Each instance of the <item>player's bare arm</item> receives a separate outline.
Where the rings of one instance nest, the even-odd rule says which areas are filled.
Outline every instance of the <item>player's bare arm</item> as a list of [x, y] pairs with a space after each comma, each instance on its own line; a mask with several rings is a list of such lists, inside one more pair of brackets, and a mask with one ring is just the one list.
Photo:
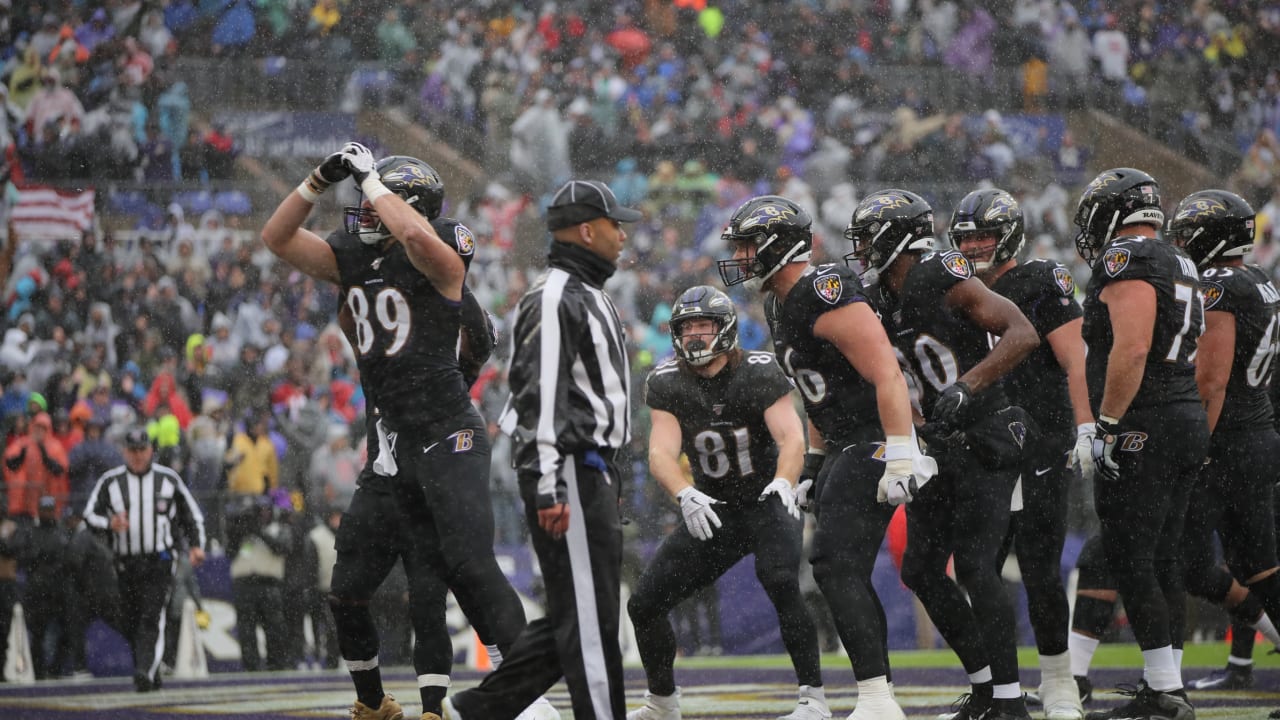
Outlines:
[[1146, 360], [1151, 348], [1156, 316], [1157, 297], [1154, 287], [1143, 280], [1125, 280], [1106, 285], [1098, 298], [1108, 306], [1114, 341], [1108, 359], [1104, 393], [1099, 408], [1099, 415], [1119, 419], [1124, 416], [1137, 393], [1144, 377]]
[[1039, 338], [1033, 326], [1014, 303], [992, 291], [980, 279], [973, 277], [955, 284], [946, 294], [945, 301], [948, 307], [961, 312], [978, 327], [1000, 338], [987, 356], [959, 379], [974, 392], [979, 392], [998, 380], [1014, 367], [1039, 345]]
[[765, 411], [765, 422], [778, 448], [778, 457], [775, 477], [787, 479], [795, 486], [803, 468], [805, 445], [805, 436], [802, 422], [796, 410], [792, 396], [788, 394], [780, 398]]
[[1205, 313], [1205, 329], [1198, 341], [1196, 359], [1196, 381], [1208, 418], [1209, 430], [1213, 431], [1221, 414], [1233, 363], [1236, 337], [1236, 319], [1233, 313], [1222, 311], [1210, 311]]
[[892, 346], [879, 319], [867, 303], [853, 303], [823, 314], [814, 325], [815, 335], [835, 345], [858, 373], [876, 388], [877, 406], [885, 435], [906, 436], [910, 434], [912, 425], [912, 411], [906, 383]]

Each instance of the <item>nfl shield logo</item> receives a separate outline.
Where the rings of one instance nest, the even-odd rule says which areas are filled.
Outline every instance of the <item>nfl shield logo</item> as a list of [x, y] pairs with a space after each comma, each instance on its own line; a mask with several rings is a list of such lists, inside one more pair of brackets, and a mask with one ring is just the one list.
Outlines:
[[963, 255], [959, 253], [947, 253], [943, 258], [944, 267], [952, 274], [958, 277], [969, 278], [972, 274], [968, 259]]
[[830, 274], [818, 277], [814, 281], [814, 288], [818, 295], [825, 301], [830, 304], [835, 304], [840, 298], [842, 294], [842, 284], [839, 275]]
[[1107, 251], [1103, 258], [1104, 267], [1109, 276], [1113, 277], [1120, 273], [1127, 265], [1130, 259], [1130, 250], [1123, 248], [1114, 248]]
[[713, 413], [717, 416], [721, 415], [725, 407], [725, 404], [713, 404], [712, 409]]
[[1056, 267], [1053, 272], [1055, 282], [1064, 294], [1069, 296], [1074, 293], [1074, 281], [1072, 275], [1066, 268], [1060, 267]]

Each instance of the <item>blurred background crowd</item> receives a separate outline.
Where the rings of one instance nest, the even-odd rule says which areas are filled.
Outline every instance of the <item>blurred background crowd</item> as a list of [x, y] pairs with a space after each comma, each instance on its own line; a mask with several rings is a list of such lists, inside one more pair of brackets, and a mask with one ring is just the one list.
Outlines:
[[[1260, 211], [1258, 262], [1275, 270], [1280, 193], [1280, 0], [791, 0], [776, 2], [676, 0], [418, 2], [398, 0], [0, 0], [0, 171], [11, 230], [4, 246], [0, 357], [0, 413], [5, 427], [2, 510], [21, 528], [39, 528], [42, 509], [72, 522], [99, 473], [119, 461], [118, 437], [133, 421], [147, 424], [164, 462], [180, 470], [205, 510], [216, 551], [235, 556], [249, 536], [281, 535], [262, 542], [285, 560], [309, 552], [350, 496], [364, 457], [364, 401], [352, 352], [335, 323], [336, 292], [278, 264], [256, 238], [255, 225], [277, 200], [259, 183], [272, 172], [301, 176], [329, 147], [274, 165], [243, 152], [242, 138], [218, 117], [228, 103], [270, 110], [352, 113], [394, 108], [449, 149], [450, 166], [474, 167], [467, 191], [449, 191], [445, 212], [471, 227], [479, 242], [469, 282], [504, 330], [520, 295], [539, 269], [541, 252], [521, 253], [521, 226], [535, 224], [549, 193], [569, 176], [604, 178], [625, 204], [645, 208], [610, 287], [631, 335], [637, 396], [646, 370], [670, 354], [670, 301], [691, 284], [715, 284], [720, 228], [742, 199], [769, 191], [793, 198], [814, 217], [819, 256], [836, 261], [847, 252], [840, 234], [861, 195], [889, 185], [917, 190], [935, 204], [941, 232], [954, 201], [983, 182], [1009, 189], [1025, 207], [1030, 255], [1059, 259], [1087, 278], [1072, 245], [1071, 215], [1082, 183], [1099, 169], [1098, 142], [1073, 133], [1072, 113], [1099, 112], [1241, 193]], [[87, 228], [59, 237], [25, 236], [16, 210], [34, 185], [98, 189]], [[642, 411], [625, 499], [637, 556], [679, 518], [646, 473]], [[500, 545], [523, 543], [523, 520], [503, 437], [496, 437], [492, 477]], [[504, 344], [472, 390], [475, 402], [492, 422], [505, 398]], [[291, 560], [265, 569], [231, 561], [233, 579], [265, 573], [287, 587], [324, 585], [322, 576], [290, 577]], [[741, 338], [749, 349], [769, 346], [758, 303], [740, 303]], [[401, 136], [370, 136], [360, 138], [387, 153], [414, 153]], [[318, 232], [339, 227], [337, 204], [319, 209]], [[283, 651], [262, 666], [291, 667], [297, 655]]]

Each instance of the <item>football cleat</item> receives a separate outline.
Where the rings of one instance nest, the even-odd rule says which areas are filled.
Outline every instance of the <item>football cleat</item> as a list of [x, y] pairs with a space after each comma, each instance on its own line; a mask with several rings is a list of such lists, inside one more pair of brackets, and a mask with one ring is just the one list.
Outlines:
[[672, 696], [655, 695], [646, 690], [645, 697], [645, 704], [641, 707], [628, 713], [625, 720], [681, 720], [680, 699], [681, 693], [678, 687]]
[[516, 720], [560, 720], [561, 716], [558, 710], [544, 697], [539, 698], [532, 703], [516, 717]]
[[1252, 665], [1237, 665], [1229, 663], [1225, 669], [1216, 670], [1206, 677], [1195, 680], [1189, 683], [1189, 688], [1197, 690], [1241, 690], [1253, 687], [1254, 679], [1252, 672]]
[[1046, 720], [1082, 720], [1084, 716], [1081, 695], [1077, 683], [1080, 678], [1056, 677], [1042, 678], [1039, 695], [1044, 707]]
[[797, 707], [789, 714], [779, 717], [778, 720], [827, 720], [833, 717], [831, 712], [825, 700], [822, 689], [805, 685], [799, 687], [799, 697]]
[[1137, 686], [1122, 685], [1117, 688], [1117, 693], [1131, 698], [1128, 702], [1111, 710], [1090, 712], [1086, 716], [1086, 720], [1129, 720], [1135, 718], [1146, 720], [1195, 720], [1196, 716], [1195, 711], [1181, 690], [1169, 692], [1154, 691], [1145, 681], [1140, 681]]
[[953, 703], [949, 712], [937, 715], [935, 720], [980, 720], [991, 710], [992, 702], [990, 698], [979, 698], [969, 693], [964, 693]]
[[860, 698], [854, 710], [845, 720], [906, 720], [906, 715], [893, 697]]
[[404, 714], [402, 707], [397, 703], [392, 695], [384, 694], [380, 704], [377, 708], [371, 708], [356, 700], [350, 711], [350, 720], [403, 720]]

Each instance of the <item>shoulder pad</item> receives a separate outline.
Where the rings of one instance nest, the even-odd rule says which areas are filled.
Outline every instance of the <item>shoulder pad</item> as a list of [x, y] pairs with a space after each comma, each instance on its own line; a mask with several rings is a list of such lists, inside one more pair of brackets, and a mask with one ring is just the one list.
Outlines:
[[451, 245], [461, 257], [469, 261], [475, 252], [476, 242], [475, 235], [467, 226], [452, 218], [440, 217], [430, 222], [432, 227], [444, 242]]

